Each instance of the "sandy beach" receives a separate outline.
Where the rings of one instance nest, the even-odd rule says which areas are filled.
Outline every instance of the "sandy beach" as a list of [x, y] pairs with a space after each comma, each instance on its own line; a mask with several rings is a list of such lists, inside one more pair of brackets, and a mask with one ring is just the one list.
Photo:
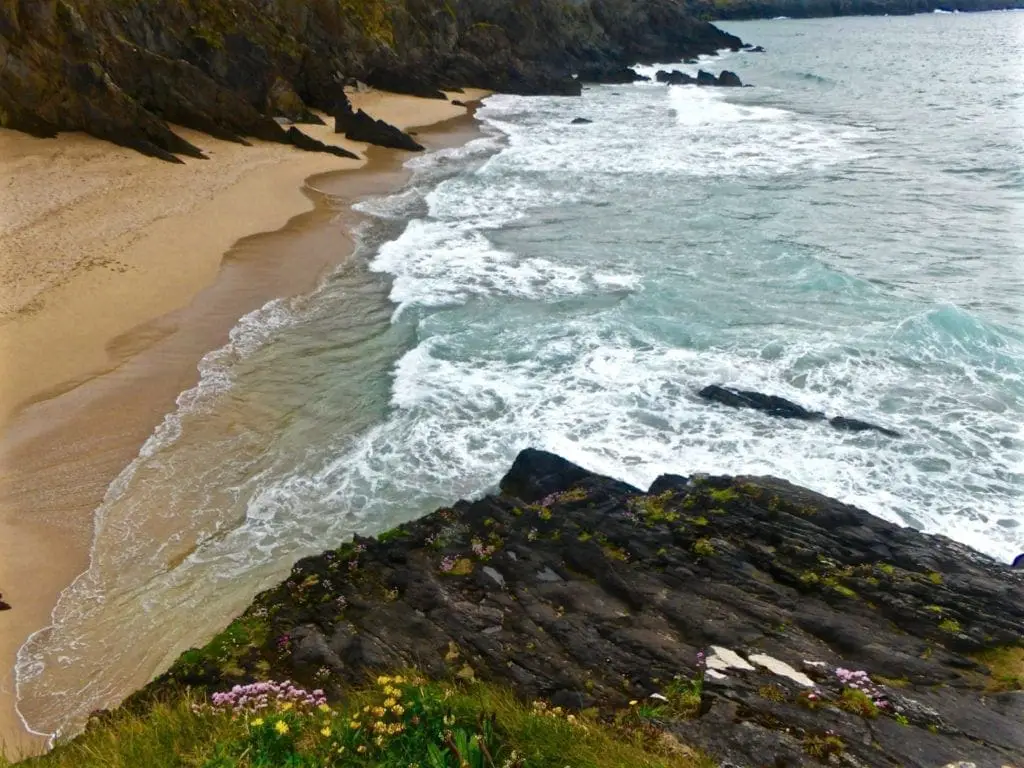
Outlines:
[[[409, 154], [367, 147], [335, 135], [330, 124], [301, 127], [311, 136], [352, 149], [359, 161], [262, 142], [245, 147], [182, 129], [180, 134], [204, 150], [209, 159], [170, 164], [76, 133], [43, 140], [0, 129], [0, 240], [0, 550], [0, 593], [14, 608], [0, 615], [0, 742], [10, 756], [38, 750], [43, 741], [26, 733], [14, 708], [13, 659], [27, 635], [45, 626], [58, 595], [88, 564], [93, 512], [111, 480], [133, 457], [179, 393], [194, 383], [199, 357], [223, 343], [237, 318], [275, 297], [303, 292], [352, 252], [345, 234], [357, 217], [344, 209], [347, 202], [398, 187], [407, 176], [401, 166]], [[472, 126], [458, 120], [467, 110], [448, 102], [371, 91], [350, 94], [354, 106], [405, 129], [443, 124], [436, 132], [422, 131], [419, 138], [431, 148], [468, 139]], [[485, 94], [466, 92], [452, 97], [471, 101]]]

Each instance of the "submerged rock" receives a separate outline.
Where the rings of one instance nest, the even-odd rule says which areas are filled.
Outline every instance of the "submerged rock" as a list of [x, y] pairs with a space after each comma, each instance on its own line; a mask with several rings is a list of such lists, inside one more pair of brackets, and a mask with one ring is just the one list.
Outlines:
[[[752, 391], [740, 390], [719, 385], [708, 385], [696, 393], [703, 399], [733, 407], [754, 409], [776, 417], [810, 421], [823, 421], [827, 419], [825, 412], [811, 411], [796, 403], [781, 397]], [[867, 431], [875, 431], [890, 437], [901, 437], [899, 432], [864, 421], [841, 416], [837, 416], [827, 420], [829, 424], [837, 429], [856, 432]]]
[[781, 397], [751, 391], [739, 390], [717, 385], [710, 385], [699, 391], [698, 395], [703, 399], [735, 407], [749, 408], [761, 411], [777, 417], [812, 421], [825, 420], [825, 414], [821, 412], [811, 411], [793, 402]]
[[572, 120], [570, 124], [574, 125], [591, 124], [593, 121], [589, 119], [581, 117], [577, 117]]
[[680, 743], [706, 750], [721, 764], [815, 766], [824, 754], [842, 754], [841, 764], [935, 768], [967, 755], [980, 766], [1011, 765], [1024, 753], [1023, 694], [994, 692], [987, 667], [971, 655], [1024, 643], [1024, 574], [944, 538], [896, 526], [855, 508], [776, 478], [661, 476], [647, 493], [542, 451], [524, 450], [500, 483], [500, 494], [446, 508], [373, 539], [361, 539], [296, 564], [287, 582], [260, 595], [229, 632], [232, 641], [189, 653], [131, 703], [182, 684], [222, 689], [257, 677], [296, 680], [336, 698], [372, 673], [414, 667], [434, 679], [476, 678], [506, 684], [527, 700], [542, 698], [569, 708], [595, 707], [609, 717], [641, 699], [674, 700], [674, 680], [701, 680], [686, 711], [668, 710], [651, 723]]

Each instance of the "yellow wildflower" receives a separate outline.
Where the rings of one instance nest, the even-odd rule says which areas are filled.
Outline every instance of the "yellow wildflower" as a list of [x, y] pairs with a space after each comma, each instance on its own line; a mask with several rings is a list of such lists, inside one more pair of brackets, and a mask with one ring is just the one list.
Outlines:
[[350, 729], [353, 730], [358, 730], [360, 727], [360, 723], [356, 721], [352, 721], [350, 724]]
[[286, 712], [292, 709], [294, 705], [292, 702], [286, 702], [280, 707], [281, 711]]
[[377, 736], [374, 741], [374, 742], [378, 747], [383, 746], [384, 742], [384, 737], [382, 736]]
[[359, 753], [365, 753], [367, 749], [365, 745], [359, 745], [356, 751]]
[[383, 703], [384, 708], [388, 708], [393, 707], [397, 703], [395, 698], [390, 698], [385, 699]]
[[377, 678], [377, 683], [380, 685], [385, 685], [391, 682], [392, 678], [387, 676], [381, 676]]
[[321, 712], [327, 713], [331, 711], [329, 706], [328, 705], [324, 703], [319, 705], [318, 708]]
[[401, 676], [396, 676], [392, 679], [394, 683], [399, 685], [405, 682], [405, 679]]
[[392, 712], [397, 716], [402, 716], [405, 710], [403, 706], [399, 704], [395, 704], [392, 708]]
[[250, 724], [253, 727], [259, 727], [263, 725], [264, 721], [262, 718], [257, 718], [253, 720], [252, 720]]
[[325, 737], [330, 737], [332, 733], [330, 727], [325, 727], [321, 729], [320, 733]]
[[384, 716], [385, 712], [384, 708], [379, 706], [372, 709], [372, 713], [375, 717], [379, 718]]
[[638, 701], [636, 700], [632, 700], [629, 702], [629, 706], [636, 706], [638, 705]]
[[287, 723], [283, 721], [278, 721], [274, 726], [275, 731], [283, 736], [289, 732], [289, 727]]

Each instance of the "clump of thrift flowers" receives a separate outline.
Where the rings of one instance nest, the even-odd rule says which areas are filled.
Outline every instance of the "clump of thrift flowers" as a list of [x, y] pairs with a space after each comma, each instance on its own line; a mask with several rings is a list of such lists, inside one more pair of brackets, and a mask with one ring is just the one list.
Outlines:
[[268, 681], [242, 685], [236, 685], [228, 691], [214, 693], [211, 697], [211, 705], [214, 710], [236, 713], [247, 712], [258, 712], [271, 707], [282, 709], [302, 708], [313, 709], [327, 704], [323, 689], [308, 691], [287, 680], [282, 682]]
[[871, 680], [867, 672], [862, 670], [855, 671], [839, 667], [835, 669], [835, 675], [843, 686], [860, 692], [870, 698], [873, 704], [880, 709], [884, 710], [890, 707], [885, 691]]

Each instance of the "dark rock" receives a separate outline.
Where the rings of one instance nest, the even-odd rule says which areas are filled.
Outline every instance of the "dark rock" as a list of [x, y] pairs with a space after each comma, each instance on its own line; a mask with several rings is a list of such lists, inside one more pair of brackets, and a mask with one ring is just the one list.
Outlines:
[[[987, 692], [986, 669], [959, 650], [966, 644], [976, 651], [1024, 644], [1024, 573], [941, 537], [895, 526], [860, 510], [779, 479], [660, 476], [647, 494], [543, 451], [525, 450], [501, 482], [503, 494], [454, 505], [402, 527], [384, 542], [364, 538], [296, 564], [287, 582], [258, 596], [247, 617], [267, 622], [265, 643], [245, 650], [236, 670], [217, 663], [196, 666], [194, 653], [133, 698], [133, 706], [180, 684], [223, 688], [261, 675], [324, 688], [333, 699], [377, 670], [415, 668], [432, 677], [471, 676], [509, 686], [527, 700], [542, 697], [568, 710], [594, 707], [608, 717], [661, 690], [675, 675], [695, 679], [699, 649], [711, 656], [708, 671], [695, 720], [664, 719], [656, 724], [682, 744], [706, 750], [720, 765], [820, 766], [806, 747], [829, 730], [843, 743], [843, 765], [933, 768], [967, 758], [979, 766], [1015, 765], [1024, 753], [1024, 694]], [[845, 687], [835, 669], [866, 670], [885, 706], [869, 718], [839, 706]], [[726, 649], [739, 655], [745, 668], [722, 667]], [[444, 572], [445, 557], [466, 563], [460, 574]], [[800, 703], [812, 687], [819, 701], [812, 709]], [[491, 542], [494, 551], [480, 555], [479, 542]], [[279, 648], [283, 635], [291, 640], [287, 653]], [[772, 672], [781, 661], [794, 671]]]
[[394, 70], [381, 68], [375, 70], [366, 77], [366, 82], [373, 87], [388, 91], [422, 97], [447, 100], [447, 95], [438, 88], [437, 80], [426, 74], [405, 69]]
[[0, 611], [5, 611], [13, 609], [10, 604], [6, 602], [2, 599], [2, 594], [0, 594]]
[[572, 120], [571, 124], [575, 125], [590, 124], [594, 121], [589, 119], [581, 117], [577, 117]]
[[834, 427], [841, 430], [857, 432], [864, 431], [876, 431], [887, 436], [896, 438], [902, 436], [899, 432], [860, 420], [838, 416], [829, 420], [829, 423]]
[[641, 75], [631, 68], [605, 63], [581, 66], [577, 72], [578, 78], [581, 82], [605, 84], [626, 84], [636, 82], [650, 81], [649, 77]]
[[701, 69], [698, 72], [696, 79], [698, 85], [710, 86], [719, 85], [717, 78], [711, 73]]
[[463, 107], [467, 107], [468, 105], [464, 102], [460, 100], [452, 100], [451, 103], [456, 106]]
[[297, 128], [293, 126], [286, 131], [286, 135], [290, 143], [302, 150], [309, 151], [322, 152], [345, 158], [358, 159], [357, 155], [343, 148], [326, 144], [303, 133]]
[[417, 142], [409, 135], [396, 127], [381, 120], [375, 119], [360, 109], [354, 113], [346, 97], [338, 102], [334, 112], [336, 133], [344, 133], [347, 138], [380, 146], [411, 151], [423, 151], [424, 147]]
[[777, 417], [812, 421], [825, 420], [825, 413], [810, 411], [793, 402], [781, 397], [750, 391], [738, 390], [716, 385], [710, 385], [699, 391], [698, 396], [707, 400], [735, 407], [749, 408], [761, 411]]
[[[717, 385], [709, 385], [698, 392], [698, 396], [706, 400], [734, 407], [749, 408], [767, 413], [772, 416], [810, 421], [821, 421], [827, 419], [823, 412], [810, 411], [793, 402], [781, 397], [750, 391], [738, 390]], [[829, 424], [837, 429], [854, 432], [875, 431], [890, 437], [901, 437], [899, 432], [864, 421], [841, 416], [837, 416], [828, 420]]]
[[1024, 553], [1016, 556], [1012, 563], [1012, 568], [1017, 569], [1024, 569]]
[[763, 53], [767, 50], [762, 46], [751, 46], [746, 48], [747, 52], [752, 53]]
[[730, 87], [742, 87], [743, 84], [739, 77], [734, 73], [724, 69], [719, 75], [717, 83], [719, 86]]
[[691, 76], [677, 70], [668, 71], [660, 70], [656, 73], [656, 78], [657, 82], [666, 83], [672, 85], [694, 84], [698, 81]]

